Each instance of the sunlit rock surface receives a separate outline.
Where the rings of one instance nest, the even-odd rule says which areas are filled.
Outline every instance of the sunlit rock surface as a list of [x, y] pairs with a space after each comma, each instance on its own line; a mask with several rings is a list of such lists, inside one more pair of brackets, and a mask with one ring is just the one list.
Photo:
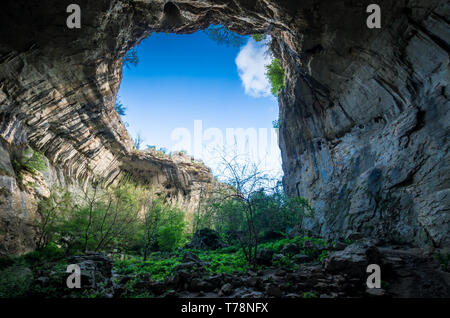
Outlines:
[[[449, 45], [448, 6], [447, 1], [417, 0], [405, 4], [395, 1], [377, 1], [382, 9], [382, 29], [366, 28], [366, 8], [370, 1], [266, 0], [206, 1], [121, 1], [117, 0], [77, 1], [82, 10], [82, 28], [69, 30], [66, 26], [66, 8], [71, 1], [54, 0], [34, 2], [17, 0], [3, 3], [0, 15], [0, 134], [2, 138], [0, 180], [0, 254], [18, 254], [34, 248], [31, 222], [36, 216], [36, 203], [52, 183], [85, 184], [98, 179], [111, 183], [127, 173], [137, 180], [153, 184], [189, 209], [198, 202], [198, 188], [213, 182], [209, 169], [197, 163], [178, 161], [137, 152], [120, 118], [113, 109], [122, 76], [122, 56], [153, 31], [188, 33], [205, 28], [211, 23], [223, 23], [232, 30], [244, 34], [268, 32], [274, 39], [272, 46], [287, 72], [286, 88], [280, 93], [280, 146], [282, 151], [285, 188], [289, 194], [306, 196], [315, 208], [316, 218], [305, 221], [304, 228], [317, 235], [335, 237], [357, 232], [385, 240], [422, 245], [446, 246], [450, 243], [449, 227], [448, 82]], [[41, 192], [19, 187], [12, 166], [14, 150], [25, 144], [45, 154], [51, 173], [38, 183]], [[149, 124], [156, 120], [171, 120], [162, 118], [148, 118]]]

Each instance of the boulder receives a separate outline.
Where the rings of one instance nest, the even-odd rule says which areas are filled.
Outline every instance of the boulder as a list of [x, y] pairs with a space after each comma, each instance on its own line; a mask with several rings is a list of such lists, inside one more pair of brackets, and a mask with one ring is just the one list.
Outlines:
[[280, 297], [282, 296], [282, 292], [280, 288], [275, 284], [271, 283], [268, 283], [266, 287], [266, 294], [270, 297]]
[[332, 250], [336, 251], [340, 251], [345, 249], [347, 246], [348, 245], [342, 242], [339, 241], [335, 243], [334, 242], [334, 246], [333, 244]]
[[281, 253], [291, 255], [297, 254], [300, 250], [299, 246], [297, 244], [293, 243], [290, 243], [288, 244], [282, 248]]
[[353, 241], [357, 241], [363, 239], [363, 235], [361, 233], [357, 232], [350, 232], [346, 237], [345, 239], [348, 240]]
[[221, 288], [219, 293], [220, 293], [225, 296], [228, 296], [232, 294], [234, 289], [232, 285], [228, 283], [228, 284], [223, 285], [222, 288]]
[[198, 292], [203, 291], [201, 292], [206, 292], [214, 290], [215, 287], [209, 282], [203, 279], [199, 278], [195, 278], [191, 280], [190, 285], [190, 289], [193, 291]]
[[298, 263], [305, 263], [309, 262], [313, 260], [310, 256], [303, 254], [298, 254], [293, 257], [293, 259]]
[[269, 266], [272, 264], [272, 260], [274, 253], [274, 252], [265, 248], [260, 248], [257, 253], [256, 259], [256, 263], [259, 265], [264, 265]]
[[197, 231], [194, 235], [191, 241], [184, 247], [187, 248], [203, 250], [213, 250], [227, 246], [221, 239], [219, 235], [216, 231], [209, 229], [205, 228]]
[[90, 289], [106, 291], [106, 289], [112, 289], [112, 260], [107, 256], [105, 254], [93, 252], [87, 252], [87, 254], [70, 257], [68, 261], [72, 264], [75, 264], [79, 266], [81, 271], [81, 287], [84, 289]]
[[378, 249], [374, 245], [358, 244], [352, 244], [345, 248], [344, 250], [331, 253], [327, 258], [325, 262], [325, 270], [331, 273], [347, 274], [362, 279], [366, 277], [366, 270], [368, 265], [372, 263], [378, 263], [379, 261], [378, 255], [379, 255]]

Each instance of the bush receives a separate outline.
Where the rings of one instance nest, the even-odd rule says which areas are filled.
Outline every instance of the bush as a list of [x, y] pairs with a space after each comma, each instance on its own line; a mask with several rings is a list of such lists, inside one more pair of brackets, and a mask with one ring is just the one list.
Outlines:
[[171, 251], [181, 246], [186, 243], [185, 236], [185, 232], [186, 224], [184, 220], [184, 212], [177, 208], [167, 207], [163, 218], [161, 226], [158, 232], [158, 245], [161, 250], [166, 251]]
[[265, 34], [253, 34], [252, 37], [256, 42], [260, 42], [266, 39], [267, 37], [267, 35]]
[[0, 271], [0, 298], [11, 298], [26, 297], [29, 290], [32, 284], [33, 280], [33, 273], [29, 268], [21, 266], [12, 266]]
[[285, 85], [285, 72], [281, 65], [279, 60], [277, 59], [273, 59], [272, 63], [266, 66], [266, 75], [269, 80], [271, 84], [272, 90], [271, 88], [272, 93], [274, 96], [278, 96], [279, 92]]
[[23, 154], [31, 152], [28, 159], [21, 158], [18, 160], [13, 160], [13, 168], [18, 175], [23, 169], [33, 174], [35, 174], [40, 171], [41, 172], [45, 171], [47, 168], [46, 162], [44, 158], [45, 158], [43, 154], [32, 149], [28, 147], [28, 149]]

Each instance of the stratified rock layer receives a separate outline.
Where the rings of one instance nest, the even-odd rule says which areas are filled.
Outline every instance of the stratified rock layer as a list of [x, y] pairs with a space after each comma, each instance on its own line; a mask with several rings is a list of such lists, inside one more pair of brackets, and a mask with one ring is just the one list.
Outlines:
[[273, 38], [272, 48], [287, 72], [286, 88], [280, 93], [280, 146], [282, 151], [285, 187], [289, 194], [306, 196], [315, 208], [315, 219], [305, 221], [304, 228], [316, 234], [335, 237], [357, 232], [387, 240], [424, 245], [444, 246], [450, 243], [449, 227], [448, 84], [449, 43], [448, 8], [446, 1], [428, 0], [411, 1], [406, 4], [396, 1], [377, 1], [382, 10], [382, 29], [366, 28], [366, 7], [371, 1], [222, 0], [184, 1], [119, 0], [77, 1], [82, 10], [82, 28], [70, 30], [66, 26], [68, 1], [53, 0], [34, 2], [19, 0], [3, 3], [0, 15], [0, 134], [2, 138], [0, 224], [0, 237], [8, 237], [8, 249], [2, 239], [1, 254], [17, 254], [33, 248], [30, 225], [38, 195], [17, 187], [15, 173], [10, 169], [14, 150], [25, 143], [44, 153], [54, 174], [68, 181], [101, 179], [111, 183], [126, 172], [139, 180], [157, 185], [189, 206], [195, 205], [196, 189], [212, 181], [208, 169], [132, 151], [132, 143], [124, 126], [114, 109], [114, 102], [122, 77], [122, 58], [128, 50], [154, 31], [188, 33], [205, 28], [211, 23], [221, 23], [242, 34], [268, 32]]
[[287, 86], [280, 98], [281, 124], [280, 135], [286, 190], [292, 195], [304, 196], [313, 201], [317, 217], [304, 223], [304, 228], [326, 236], [343, 237], [352, 232], [358, 232], [384, 240], [423, 245], [446, 246], [450, 244], [450, 220], [449, 163], [448, 142], [450, 117], [448, 93], [450, 29], [448, 23], [449, 6], [443, 1], [413, 1], [406, 7], [395, 1], [379, 3], [382, 9], [382, 29], [372, 30], [363, 27], [360, 14], [365, 4], [346, 6], [344, 0], [330, 12], [353, 12], [353, 19], [346, 14], [339, 17], [327, 14], [326, 4], [318, 7], [316, 19], [320, 27], [304, 33], [299, 56], [293, 53], [281, 42], [281, 54], [288, 69]]

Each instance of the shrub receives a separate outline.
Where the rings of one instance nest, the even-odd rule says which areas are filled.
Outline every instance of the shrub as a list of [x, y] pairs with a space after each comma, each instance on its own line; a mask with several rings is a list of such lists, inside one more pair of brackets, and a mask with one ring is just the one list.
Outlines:
[[303, 298], [318, 298], [317, 294], [316, 294], [312, 292], [304, 292], [303, 294]]
[[281, 65], [279, 60], [277, 59], [273, 59], [272, 63], [266, 66], [266, 75], [269, 80], [271, 84], [272, 90], [271, 88], [272, 93], [274, 96], [278, 96], [279, 92], [285, 85], [285, 72]]
[[33, 280], [33, 275], [30, 269], [22, 266], [12, 266], [5, 269], [0, 272], [0, 298], [14, 298], [23, 297], [27, 296], [27, 294], [32, 284]]
[[161, 226], [158, 231], [158, 245], [161, 250], [166, 251], [171, 251], [183, 245], [186, 241], [184, 236], [185, 232], [186, 224], [184, 220], [184, 212], [177, 208], [167, 207], [166, 212], [163, 216], [163, 220]]
[[253, 34], [252, 37], [256, 42], [260, 42], [266, 39], [267, 37], [267, 35], [265, 34]]
[[43, 154], [34, 150], [30, 148], [24, 152], [25, 155], [25, 152], [31, 152], [28, 159], [25, 159], [13, 160], [13, 167], [17, 174], [21, 174], [19, 173], [23, 170], [25, 170], [35, 175], [38, 171], [42, 172], [46, 170], [47, 168], [46, 162], [44, 158], [45, 158]]

